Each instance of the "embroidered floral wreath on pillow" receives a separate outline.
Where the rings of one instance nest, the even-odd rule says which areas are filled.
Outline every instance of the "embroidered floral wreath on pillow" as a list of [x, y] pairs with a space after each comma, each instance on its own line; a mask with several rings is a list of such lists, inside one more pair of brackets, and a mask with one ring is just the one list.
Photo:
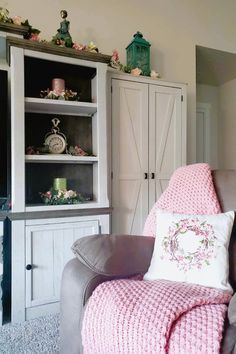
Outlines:
[[[168, 234], [163, 238], [162, 247], [165, 254], [169, 254], [169, 260], [176, 263], [177, 267], [185, 272], [196, 267], [200, 270], [205, 264], [209, 265], [212, 257], [216, 257], [215, 247], [216, 239], [213, 226], [206, 221], [200, 221], [198, 217], [189, 219], [185, 218], [173, 223], [168, 229]], [[189, 246], [189, 242], [186, 242], [186, 238], [191, 231], [191, 243]]]
[[228, 247], [234, 219], [234, 212], [223, 213], [212, 215], [185, 215], [170, 213], [166, 213], [158, 209], [156, 217], [156, 235], [155, 244], [150, 266], [143, 280], [148, 280], [163, 279], [193, 283], [222, 289], [232, 291], [232, 289], [228, 281]]

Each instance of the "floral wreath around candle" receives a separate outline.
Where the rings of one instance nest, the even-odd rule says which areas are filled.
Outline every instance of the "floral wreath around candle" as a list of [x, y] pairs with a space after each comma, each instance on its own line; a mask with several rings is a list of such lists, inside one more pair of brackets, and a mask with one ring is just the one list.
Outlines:
[[69, 190], [56, 190], [52, 188], [50, 190], [44, 193], [39, 193], [43, 201], [46, 205], [54, 205], [71, 204], [75, 204], [79, 203], [84, 202], [84, 199], [81, 194], [76, 192], [77, 191]]
[[[215, 251], [215, 244], [216, 238], [214, 234], [213, 226], [205, 221], [201, 222], [198, 218], [192, 219], [183, 219], [173, 223], [172, 226], [169, 227], [167, 236], [163, 238], [162, 245], [165, 252], [170, 256], [169, 260], [177, 263], [177, 267], [181, 270], [185, 272], [194, 268], [201, 269], [205, 265], [210, 265], [210, 260], [216, 256]], [[181, 245], [180, 236], [186, 234], [185, 238], [190, 236], [186, 233], [189, 231], [193, 232], [198, 244], [197, 248], [192, 252], [186, 251]], [[162, 255], [162, 259], [165, 257]]]

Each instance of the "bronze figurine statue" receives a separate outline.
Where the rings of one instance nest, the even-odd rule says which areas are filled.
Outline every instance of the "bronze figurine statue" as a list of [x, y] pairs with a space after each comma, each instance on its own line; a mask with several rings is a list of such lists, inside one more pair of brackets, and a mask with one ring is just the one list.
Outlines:
[[70, 22], [66, 19], [68, 15], [67, 11], [66, 10], [62, 10], [61, 9], [60, 14], [62, 18], [64, 20], [60, 22], [60, 27], [57, 31], [57, 34], [53, 37], [53, 41], [55, 44], [65, 46], [71, 48], [73, 44], [72, 38], [69, 32]]

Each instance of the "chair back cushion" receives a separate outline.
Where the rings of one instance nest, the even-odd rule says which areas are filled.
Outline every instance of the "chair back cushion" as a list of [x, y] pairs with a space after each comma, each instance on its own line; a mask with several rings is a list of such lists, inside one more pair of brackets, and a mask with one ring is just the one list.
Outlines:
[[[216, 192], [223, 212], [232, 210], [236, 211], [236, 170], [216, 170], [212, 172], [213, 180]], [[230, 242], [229, 249], [229, 279], [231, 284], [236, 292], [236, 222], [234, 219], [234, 223]]]

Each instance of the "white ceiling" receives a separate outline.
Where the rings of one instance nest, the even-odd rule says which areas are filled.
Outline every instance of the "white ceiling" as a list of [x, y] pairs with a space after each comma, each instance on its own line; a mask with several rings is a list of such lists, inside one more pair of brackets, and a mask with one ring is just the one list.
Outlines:
[[203, 84], [212, 85], [216, 86], [221, 85], [228, 81], [232, 80], [236, 78], [236, 54], [222, 51], [204, 47], [196, 46], [196, 82], [199, 84]]

